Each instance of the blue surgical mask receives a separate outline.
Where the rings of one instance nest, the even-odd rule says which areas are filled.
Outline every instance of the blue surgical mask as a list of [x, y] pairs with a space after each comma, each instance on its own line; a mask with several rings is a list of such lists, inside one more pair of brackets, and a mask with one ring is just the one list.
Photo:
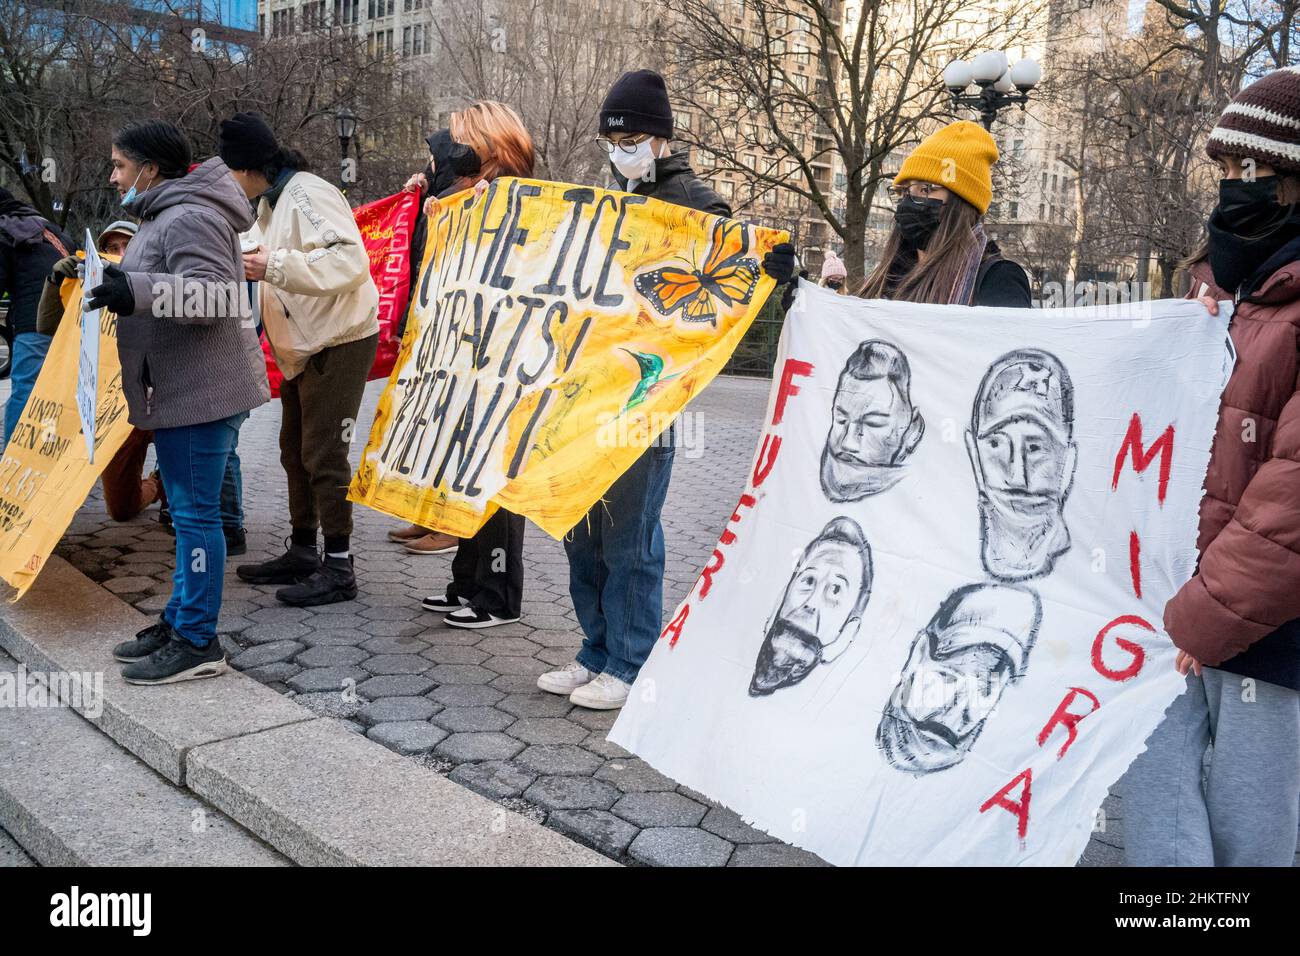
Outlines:
[[124, 207], [128, 206], [137, 196], [136, 184], [138, 184], [140, 177], [143, 173], [142, 167], [134, 182], [127, 192], [119, 202]]

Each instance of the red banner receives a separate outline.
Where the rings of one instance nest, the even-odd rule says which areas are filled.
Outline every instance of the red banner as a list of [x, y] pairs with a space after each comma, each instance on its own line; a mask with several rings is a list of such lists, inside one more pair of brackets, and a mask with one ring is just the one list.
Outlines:
[[[354, 209], [354, 215], [369, 257], [371, 276], [379, 292], [379, 339], [375, 361], [367, 380], [389, 377], [401, 345], [397, 330], [408, 303], [412, 231], [419, 211], [419, 195], [409, 192], [402, 192]], [[278, 397], [283, 376], [275, 364], [267, 340], [263, 334], [262, 345], [272, 397]]]

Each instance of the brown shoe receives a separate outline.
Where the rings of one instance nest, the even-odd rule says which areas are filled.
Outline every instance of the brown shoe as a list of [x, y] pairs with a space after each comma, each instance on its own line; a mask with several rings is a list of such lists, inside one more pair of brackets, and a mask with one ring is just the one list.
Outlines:
[[425, 536], [431, 534], [431, 530], [414, 524], [411, 524], [404, 528], [387, 531], [387, 539], [396, 543], [403, 544]]
[[160, 478], [152, 476], [141, 479], [141, 510], [156, 502], [162, 500], [162, 486]]
[[429, 532], [423, 536], [405, 544], [405, 550], [410, 553], [423, 555], [448, 553], [457, 549], [460, 540], [454, 536], [439, 532]]

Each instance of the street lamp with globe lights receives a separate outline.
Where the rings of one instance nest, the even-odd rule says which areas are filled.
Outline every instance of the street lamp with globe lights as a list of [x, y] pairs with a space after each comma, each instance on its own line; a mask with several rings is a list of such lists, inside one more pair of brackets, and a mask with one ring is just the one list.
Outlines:
[[[1001, 51], [989, 51], [980, 54], [969, 62], [961, 60], [954, 61], [945, 68], [943, 75], [944, 84], [951, 94], [954, 105], [973, 108], [979, 111], [982, 125], [989, 131], [999, 111], [1014, 104], [1020, 105], [1022, 111], [1029, 98], [1029, 92], [1040, 82], [1042, 74], [1039, 64], [1028, 56], [1009, 66], [1006, 54]], [[971, 91], [972, 86], [978, 87], [977, 91]]]

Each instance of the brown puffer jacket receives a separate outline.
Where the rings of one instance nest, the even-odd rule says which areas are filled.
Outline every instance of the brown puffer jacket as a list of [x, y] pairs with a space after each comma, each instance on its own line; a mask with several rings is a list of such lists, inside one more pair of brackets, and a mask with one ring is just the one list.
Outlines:
[[[1271, 274], [1248, 299], [1237, 304], [1229, 330], [1238, 358], [1223, 395], [1200, 512], [1198, 571], [1166, 605], [1163, 624], [1175, 644], [1203, 663], [1300, 690], [1300, 512], [1300, 257], [1299, 253]], [[1193, 267], [1189, 298], [1207, 294], [1220, 300], [1234, 298], [1215, 285], [1207, 262]]]

